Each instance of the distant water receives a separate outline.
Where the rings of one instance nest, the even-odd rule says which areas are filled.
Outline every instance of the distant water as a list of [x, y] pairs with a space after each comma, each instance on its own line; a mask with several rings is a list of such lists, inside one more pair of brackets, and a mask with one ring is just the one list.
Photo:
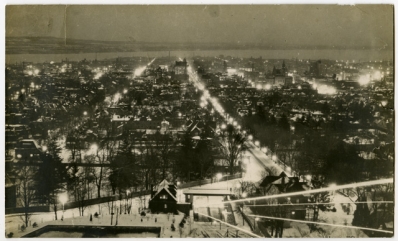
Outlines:
[[[393, 60], [393, 50], [204, 50], [202, 51], [171, 51], [171, 56], [184, 57], [189, 58], [193, 56], [218, 56], [220, 55], [236, 57], [252, 57], [256, 58], [261, 57], [264, 59], [288, 59], [292, 58], [305, 59], [321, 59], [344, 60], [358, 60], [362, 61], [377, 60]], [[18, 62], [29, 62], [38, 63], [54, 61], [59, 62], [63, 59], [67, 58], [72, 61], [79, 61], [84, 59], [93, 60], [97, 57], [98, 60], [105, 59], [111, 59], [119, 57], [133, 57], [137, 56], [148, 57], [157, 57], [168, 56], [168, 51], [142, 51], [138, 52], [107, 52], [97, 53], [49, 54], [12, 54], [6, 55], [6, 64], [12, 64]]]

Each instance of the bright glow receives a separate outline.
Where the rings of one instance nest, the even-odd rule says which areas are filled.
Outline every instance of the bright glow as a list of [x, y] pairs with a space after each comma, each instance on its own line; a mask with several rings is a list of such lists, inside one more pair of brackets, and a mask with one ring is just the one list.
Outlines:
[[261, 84], [257, 84], [256, 87], [256, 89], [261, 90], [262, 89], [262, 85]]
[[226, 124], [222, 124], [221, 127], [221, 129], [226, 129]]
[[21, 158], [23, 156], [21, 154], [17, 154], [17, 158]]
[[246, 198], [247, 197], [247, 193], [245, 192], [243, 192], [242, 195], [243, 198]]
[[153, 59], [145, 66], [140, 67], [136, 69], [135, 69], [134, 73], [133, 78], [136, 77], [140, 76], [146, 69], [149, 66], [154, 62], [156, 58]]
[[249, 135], [248, 138], [249, 141], [253, 140], [253, 136], [251, 135]]
[[123, 91], [123, 94], [127, 94], [128, 92], [127, 88], [126, 90], [125, 88]]
[[64, 205], [68, 200], [68, 198], [67, 193], [63, 193], [59, 195], [59, 201]]
[[314, 89], [318, 89], [316, 88], [318, 87], [316, 83], [315, 83], [312, 85]]
[[216, 176], [216, 177], [219, 181], [222, 177], [222, 174], [221, 173], [217, 173]]
[[40, 71], [37, 69], [35, 69], [34, 72], [35, 75], [38, 75]]
[[382, 78], [381, 73], [380, 71], [375, 71], [373, 74], [373, 79], [376, 80], [380, 80]]
[[99, 149], [98, 148], [97, 144], [92, 144], [90, 148], [92, 150], [95, 152]]
[[381, 103], [383, 106], [384, 107], [387, 105], [388, 101], [384, 100], [382, 101], [381, 102]]
[[275, 155], [273, 155], [272, 158], [273, 161], [276, 161], [277, 160], [277, 156]]
[[228, 76], [233, 75], [237, 73], [237, 70], [235, 69], [229, 68], [228, 70], [227, 68], [227, 74], [230, 75]]
[[336, 188], [337, 185], [334, 183], [333, 183], [328, 186], [331, 188]]
[[47, 151], [47, 146], [42, 146], [42, 149], [44, 152]]
[[267, 153], [268, 150], [267, 147], [265, 147], [261, 148], [261, 150], [262, 152]]
[[298, 89], [301, 89], [301, 86], [299, 84]]
[[370, 75], [362, 75], [360, 76], [358, 81], [360, 85], [367, 85], [370, 81]]
[[177, 186], [181, 184], [181, 182], [179, 180], [177, 183]]
[[266, 84], [265, 87], [266, 90], [270, 90], [271, 89], [271, 85], [270, 84]]
[[86, 116], [87, 115], [87, 111], [84, 111], [83, 114], [84, 115]]
[[25, 89], [21, 89], [21, 92], [22, 94], [25, 93]]
[[235, 120], [233, 123], [233, 126], [237, 126], [237, 122]]
[[319, 94], [323, 94], [330, 95], [336, 94], [336, 89], [333, 87], [325, 85], [322, 85], [317, 88], [319, 89], [317, 89]]
[[305, 178], [306, 180], [311, 181], [312, 177], [311, 175], [306, 175]]
[[103, 73], [101, 72], [97, 72], [94, 77], [94, 78], [92, 79], [97, 80], [102, 77]]
[[120, 93], [116, 93], [114, 96], [113, 102], [115, 103], [119, 101], [121, 98], [122, 97]]
[[291, 172], [291, 168], [289, 167], [287, 167], [286, 170], [287, 172]]
[[28, 73], [28, 75], [33, 75], [33, 71], [29, 70]]
[[260, 146], [260, 142], [259, 141], [255, 141], [254, 143], [257, 147]]

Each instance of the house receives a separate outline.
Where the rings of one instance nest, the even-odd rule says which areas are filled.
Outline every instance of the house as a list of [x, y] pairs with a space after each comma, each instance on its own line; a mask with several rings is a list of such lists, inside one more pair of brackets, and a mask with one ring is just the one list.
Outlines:
[[[271, 193], [275, 194], [282, 193], [293, 193], [308, 190], [311, 188], [307, 182], [301, 182], [298, 177], [288, 176], [284, 171], [278, 176], [268, 176], [263, 179], [260, 186], [264, 188], [265, 193]], [[308, 202], [310, 195], [302, 194], [300, 195], [292, 195], [292, 197], [284, 198], [279, 198], [275, 201], [279, 204], [296, 204], [291, 206], [285, 206], [283, 212], [284, 215], [288, 218], [304, 220], [307, 216], [305, 203], [309, 203]], [[271, 207], [269, 211], [275, 211]], [[303, 206], [298, 204], [303, 203]]]
[[23, 139], [18, 143], [16, 148], [15, 149], [15, 156], [16, 156], [18, 160], [31, 161], [40, 161], [41, 159], [40, 157], [42, 153], [42, 147], [38, 145], [38, 144], [35, 140], [31, 139]]
[[166, 213], [171, 213], [178, 214], [177, 207], [177, 189], [176, 185], [170, 183], [165, 180], [164, 180], [156, 187], [152, 187], [151, 193], [151, 197], [149, 203], [149, 209], [150, 209], [152, 213], [159, 213], [157, 212]]

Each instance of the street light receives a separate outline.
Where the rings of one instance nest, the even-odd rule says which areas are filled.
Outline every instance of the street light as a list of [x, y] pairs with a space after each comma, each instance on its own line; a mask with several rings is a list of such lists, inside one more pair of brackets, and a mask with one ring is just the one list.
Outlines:
[[90, 148], [92, 150], [95, 152], [98, 150], [98, 145], [96, 144], [92, 144]]
[[61, 195], [60, 193], [59, 200], [62, 204], [63, 206], [62, 221], [64, 218], [64, 205], [68, 200], [68, 198], [67, 193], [62, 193]]
[[273, 155], [272, 158], [273, 161], [276, 161], [277, 160], [277, 156], [275, 155]]
[[256, 227], [256, 222], [260, 221], [259, 220], [258, 216], [257, 218], [256, 216], [254, 223], [254, 230]]

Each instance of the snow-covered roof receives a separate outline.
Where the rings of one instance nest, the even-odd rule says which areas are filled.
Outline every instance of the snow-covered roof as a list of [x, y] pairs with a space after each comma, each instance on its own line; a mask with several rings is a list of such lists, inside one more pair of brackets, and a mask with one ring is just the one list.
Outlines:
[[166, 190], [167, 193], [177, 201], [177, 198], [171, 193], [169, 189], [170, 185], [174, 185], [172, 184], [171, 184], [165, 179], [158, 185], [156, 194], [154, 194], [153, 198], [157, 196], [163, 189]]

